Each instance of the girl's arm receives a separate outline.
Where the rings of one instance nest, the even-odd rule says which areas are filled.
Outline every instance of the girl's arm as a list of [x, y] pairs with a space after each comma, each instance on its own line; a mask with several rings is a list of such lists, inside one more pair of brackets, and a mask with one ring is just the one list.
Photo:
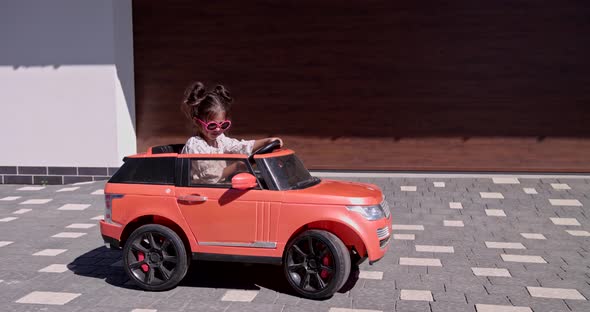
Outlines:
[[256, 140], [255, 141], [252, 151], [256, 151], [258, 149], [270, 143], [275, 140], [279, 140], [280, 142], [280, 147], [284, 146], [283, 145], [283, 140], [277, 137], [269, 137], [271, 138], [267, 138]]

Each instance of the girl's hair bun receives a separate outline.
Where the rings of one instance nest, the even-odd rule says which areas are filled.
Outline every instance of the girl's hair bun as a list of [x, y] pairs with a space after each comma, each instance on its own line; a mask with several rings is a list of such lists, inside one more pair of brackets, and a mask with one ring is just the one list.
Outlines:
[[181, 105], [181, 110], [190, 121], [195, 117], [202, 119], [206, 119], [214, 113], [225, 112], [227, 118], [229, 117], [231, 105], [233, 100], [228, 90], [222, 85], [218, 85], [213, 89], [208, 91], [202, 82], [194, 82], [185, 90], [184, 99]]
[[231, 104], [233, 100], [229, 91], [222, 85], [217, 85], [213, 91], [216, 94], [227, 104]]
[[197, 106], [206, 96], [206, 90], [204, 84], [200, 82], [195, 82], [188, 88], [185, 94], [185, 104], [189, 105], [190, 106]]

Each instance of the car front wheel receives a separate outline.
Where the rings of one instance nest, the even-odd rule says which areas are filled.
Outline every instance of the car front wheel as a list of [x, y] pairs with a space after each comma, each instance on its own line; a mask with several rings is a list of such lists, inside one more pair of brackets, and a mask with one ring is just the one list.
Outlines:
[[186, 250], [181, 239], [174, 231], [167, 227], [155, 224], [148, 224], [138, 228], [131, 234], [124, 247], [123, 252], [124, 268], [130, 279], [143, 289], [156, 291], [165, 290], [175, 287], [184, 277], [188, 269], [188, 260]]
[[287, 245], [283, 263], [284, 268], [284, 272], [289, 283], [297, 293], [307, 298], [314, 299], [322, 299], [330, 297], [341, 288], [347, 279], [350, 273], [351, 267], [350, 255], [347, 248], [339, 238], [333, 234], [329, 232], [321, 230], [307, 230], [296, 237]]

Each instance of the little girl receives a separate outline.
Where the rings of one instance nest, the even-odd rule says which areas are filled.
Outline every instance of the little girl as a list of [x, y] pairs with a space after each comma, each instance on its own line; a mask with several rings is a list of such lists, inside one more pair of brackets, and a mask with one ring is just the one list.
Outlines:
[[[181, 153], [198, 154], [250, 154], [255, 150], [275, 140], [279, 140], [281, 147], [283, 144], [282, 139], [274, 137], [256, 140], [239, 140], [227, 137], [223, 133], [231, 127], [230, 114], [231, 104], [233, 100], [225, 87], [221, 85], [217, 85], [213, 90], [207, 91], [202, 82], [195, 82], [185, 91], [185, 98], [182, 104], [182, 110], [191, 121], [197, 127], [197, 133], [194, 137], [189, 138], [184, 147]], [[223, 162], [215, 161], [207, 168], [199, 168], [200, 174], [196, 173], [202, 181], [204, 179], [210, 182], [222, 180], [231, 174], [236, 171], [239, 163], [229, 166], [213, 166], [213, 163], [221, 163]]]

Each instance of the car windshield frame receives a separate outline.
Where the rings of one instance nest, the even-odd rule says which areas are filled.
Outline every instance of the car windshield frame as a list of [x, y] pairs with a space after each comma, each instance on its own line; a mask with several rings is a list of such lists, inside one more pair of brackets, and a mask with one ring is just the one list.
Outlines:
[[268, 184], [269, 188], [282, 191], [287, 190], [294, 190], [307, 188], [317, 184], [321, 181], [319, 178], [312, 176], [299, 158], [294, 153], [290, 153], [271, 157], [257, 158], [256, 161], [258, 166], [261, 170], [265, 180], [270, 180], [271, 183]]

